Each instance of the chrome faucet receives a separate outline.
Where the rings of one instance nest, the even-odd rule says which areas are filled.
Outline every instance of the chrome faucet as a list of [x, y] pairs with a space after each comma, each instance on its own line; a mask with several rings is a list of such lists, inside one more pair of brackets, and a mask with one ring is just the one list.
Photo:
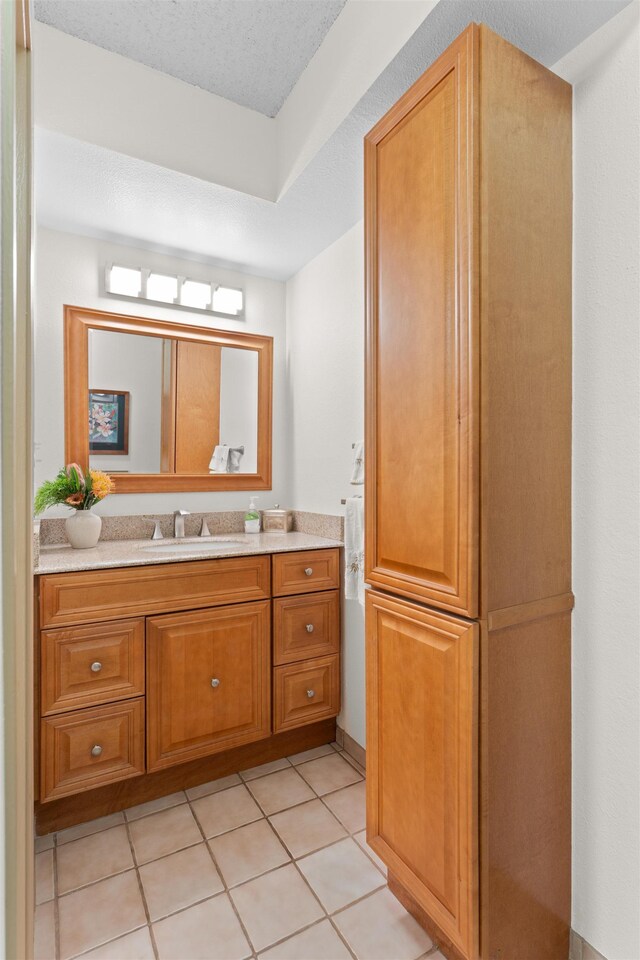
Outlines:
[[174, 538], [185, 538], [185, 526], [184, 517], [189, 515], [189, 511], [183, 510], [176, 510], [174, 513]]

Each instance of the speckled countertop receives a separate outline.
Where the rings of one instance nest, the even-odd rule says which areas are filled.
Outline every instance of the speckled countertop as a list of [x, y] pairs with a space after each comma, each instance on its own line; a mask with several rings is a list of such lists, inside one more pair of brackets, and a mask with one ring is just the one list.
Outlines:
[[[73, 549], [67, 543], [40, 547], [40, 556], [34, 572], [39, 575], [107, 568], [135, 566], [240, 556], [332, 548], [344, 546], [341, 541], [316, 536], [299, 532], [285, 534], [263, 533], [257, 534], [231, 533], [210, 538], [191, 537], [177, 540], [168, 537], [162, 541], [140, 540], [122, 540], [102, 541], [93, 549]], [[179, 551], [168, 549], [178, 544], [184, 547]]]

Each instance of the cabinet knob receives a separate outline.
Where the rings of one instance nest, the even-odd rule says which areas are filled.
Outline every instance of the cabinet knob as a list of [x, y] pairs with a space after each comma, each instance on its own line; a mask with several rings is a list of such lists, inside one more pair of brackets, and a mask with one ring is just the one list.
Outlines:
[[306, 576], [311, 576], [313, 573], [313, 569], [309, 567], [307, 568], [305, 568], [304, 572]]
[[98, 661], [96, 661], [92, 663], [90, 668], [92, 672], [97, 673], [101, 671], [102, 667], [102, 663]]
[[212, 688], [217, 688], [220, 684], [220, 680], [216, 678], [212, 678], [210, 682]]
[[307, 624], [306, 627], [306, 631], [309, 633], [313, 633], [314, 629], [314, 628], [313, 624]]
[[102, 746], [101, 746], [97, 744], [91, 748], [91, 756], [96, 757], [100, 756], [103, 750]]
[[311, 699], [315, 696], [315, 691], [311, 689], [309, 689], [305, 692], [307, 692], [307, 696], [310, 700]]

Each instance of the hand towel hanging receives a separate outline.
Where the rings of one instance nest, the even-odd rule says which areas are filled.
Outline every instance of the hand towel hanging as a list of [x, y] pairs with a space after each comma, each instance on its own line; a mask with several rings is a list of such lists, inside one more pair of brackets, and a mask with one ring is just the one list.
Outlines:
[[365, 599], [364, 576], [364, 499], [360, 497], [354, 497], [346, 499], [345, 519], [345, 599], [357, 599], [364, 607]]
[[364, 482], [364, 442], [360, 441], [353, 445], [353, 470], [350, 482], [353, 485], [362, 485]]
[[212, 473], [224, 473], [228, 472], [229, 447], [225, 445], [216, 445], [209, 465], [209, 471]]

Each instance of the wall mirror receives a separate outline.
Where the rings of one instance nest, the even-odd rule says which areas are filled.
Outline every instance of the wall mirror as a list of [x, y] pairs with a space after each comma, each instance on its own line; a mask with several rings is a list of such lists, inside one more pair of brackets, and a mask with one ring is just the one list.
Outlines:
[[89, 465], [112, 475], [116, 493], [261, 489], [271, 488], [272, 338], [66, 306], [64, 319], [65, 353], [65, 461]]

